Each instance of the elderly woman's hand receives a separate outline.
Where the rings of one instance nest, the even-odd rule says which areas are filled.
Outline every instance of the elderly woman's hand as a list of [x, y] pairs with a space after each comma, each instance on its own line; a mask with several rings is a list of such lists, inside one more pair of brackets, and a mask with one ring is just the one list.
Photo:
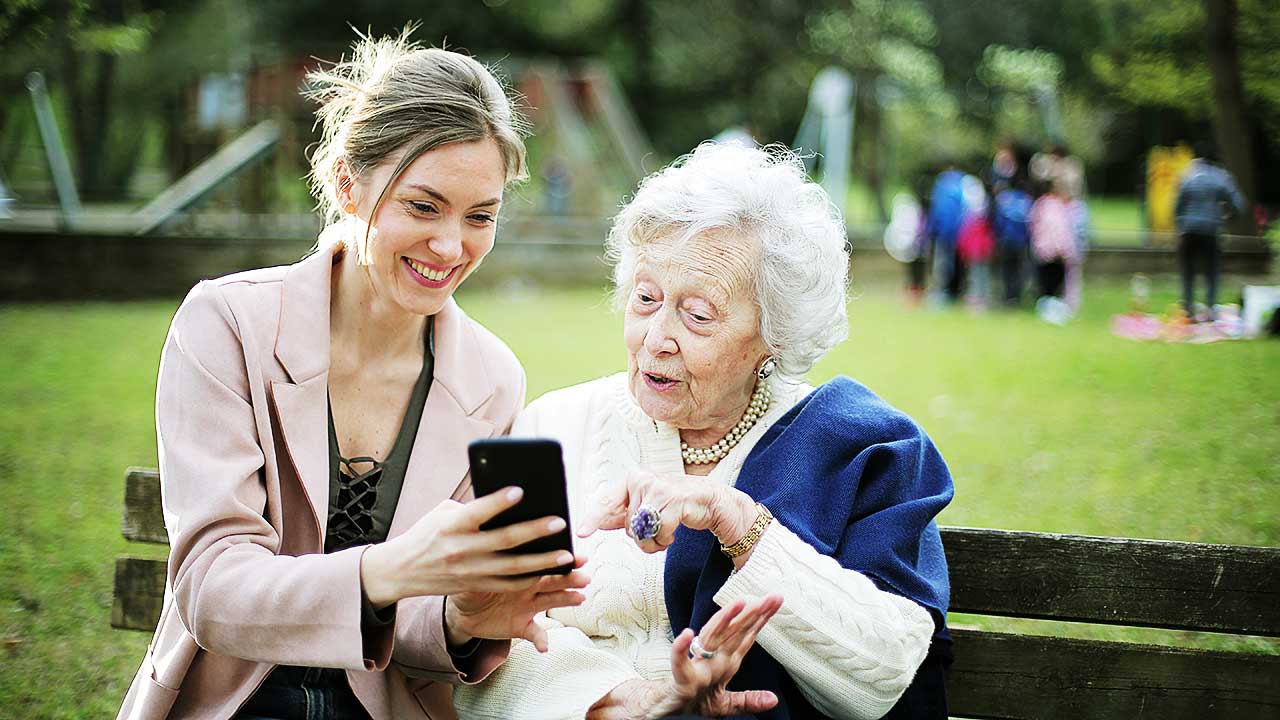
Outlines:
[[[688, 628], [676, 637], [671, 650], [672, 680], [668, 682], [636, 680], [621, 684], [593, 706], [587, 715], [592, 720], [646, 720], [684, 712], [711, 717], [760, 713], [775, 706], [778, 698], [770, 691], [729, 691], [727, 687], [760, 631], [783, 603], [781, 596], [771, 595], [750, 601], [737, 600], [713, 615], [697, 636]], [[699, 647], [694, 647], [695, 637]]]
[[672, 544], [677, 526], [684, 525], [697, 530], [710, 530], [723, 545], [732, 545], [746, 535], [758, 515], [753, 498], [738, 490], [697, 476], [666, 476], [638, 470], [630, 473], [625, 481], [601, 484], [588, 502], [586, 515], [577, 528], [578, 535], [586, 537], [598, 530], [627, 528], [638, 510], [643, 507], [657, 514], [660, 520], [657, 532], [651, 539], [634, 538], [639, 547], [647, 553], [659, 552]]

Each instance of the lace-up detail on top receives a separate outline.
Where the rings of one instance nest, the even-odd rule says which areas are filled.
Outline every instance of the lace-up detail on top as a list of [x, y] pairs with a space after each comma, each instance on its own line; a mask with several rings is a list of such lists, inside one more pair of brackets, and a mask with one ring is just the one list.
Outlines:
[[[338, 456], [339, 470], [337, 474], [337, 499], [330, 511], [329, 525], [326, 541], [326, 553], [365, 542], [374, 533], [374, 519], [373, 514], [377, 498], [379, 482], [384, 470], [382, 463], [370, 457], [343, 458]], [[370, 465], [369, 469], [362, 472], [356, 470], [354, 465]]]
[[325, 539], [325, 552], [329, 553], [360, 545], [385, 541], [396, 508], [426, 399], [433, 379], [433, 335], [434, 317], [428, 319], [426, 330], [423, 367], [415, 385], [398, 434], [391, 449], [383, 461], [367, 456], [346, 458], [341, 455], [331, 409], [329, 415], [330, 476], [328, 527]]

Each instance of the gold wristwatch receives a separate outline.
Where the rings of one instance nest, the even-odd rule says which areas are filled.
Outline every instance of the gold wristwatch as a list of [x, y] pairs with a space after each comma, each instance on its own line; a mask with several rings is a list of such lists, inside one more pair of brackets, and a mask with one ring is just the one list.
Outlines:
[[770, 511], [762, 504], [757, 501], [756, 506], [759, 515], [743, 537], [731, 546], [720, 545], [720, 551], [730, 558], [735, 558], [742, 555], [751, 550], [758, 541], [774, 518]]

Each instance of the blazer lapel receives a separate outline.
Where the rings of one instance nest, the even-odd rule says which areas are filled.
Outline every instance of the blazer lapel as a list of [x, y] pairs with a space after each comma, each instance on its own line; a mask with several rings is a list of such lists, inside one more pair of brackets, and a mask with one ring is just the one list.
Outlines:
[[293, 382], [273, 381], [271, 387], [277, 418], [288, 455], [301, 482], [314, 512], [320, 538], [326, 536], [329, 492], [328, 403], [328, 374], [330, 358], [330, 339], [329, 318], [332, 271], [335, 254], [343, 246], [335, 243], [292, 266], [284, 278], [278, 332], [275, 354]]
[[303, 383], [272, 382], [272, 395], [288, 455], [303, 486], [315, 516], [320, 538], [324, 539], [327, 529], [330, 475], [327, 423], [327, 394], [328, 372]]
[[486, 420], [465, 415], [450, 395], [434, 387], [426, 400], [422, 419], [406, 471], [399, 500], [388, 533], [391, 538], [407, 530], [419, 519], [442, 501], [452, 498], [461, 500], [469, 488], [469, 463], [467, 447], [472, 440], [489, 437], [493, 434], [496, 425]]
[[389, 531], [390, 538], [406, 530], [424, 514], [446, 499], [463, 499], [469, 489], [469, 463], [467, 447], [471, 441], [492, 436], [497, 429], [495, 423], [474, 414], [493, 393], [493, 383], [484, 364], [469, 320], [451, 299], [436, 316], [433, 383], [424, 406], [397, 507]]

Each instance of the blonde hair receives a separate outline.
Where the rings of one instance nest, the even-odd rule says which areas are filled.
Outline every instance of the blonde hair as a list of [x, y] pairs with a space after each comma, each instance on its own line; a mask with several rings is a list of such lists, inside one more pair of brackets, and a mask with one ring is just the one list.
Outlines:
[[385, 196], [406, 168], [425, 152], [445, 144], [493, 138], [501, 152], [507, 182], [527, 179], [526, 152], [522, 137], [528, 134], [527, 122], [514, 107], [503, 84], [489, 68], [469, 56], [438, 48], [425, 48], [408, 39], [415, 27], [410, 25], [399, 36], [376, 38], [359, 32], [350, 57], [308, 73], [305, 96], [320, 103], [315, 122], [322, 127], [322, 138], [310, 153], [309, 185], [328, 226], [342, 217], [336, 168], [344, 160], [352, 176], [359, 177], [404, 151], [377, 199], [370, 220], [375, 216]]

